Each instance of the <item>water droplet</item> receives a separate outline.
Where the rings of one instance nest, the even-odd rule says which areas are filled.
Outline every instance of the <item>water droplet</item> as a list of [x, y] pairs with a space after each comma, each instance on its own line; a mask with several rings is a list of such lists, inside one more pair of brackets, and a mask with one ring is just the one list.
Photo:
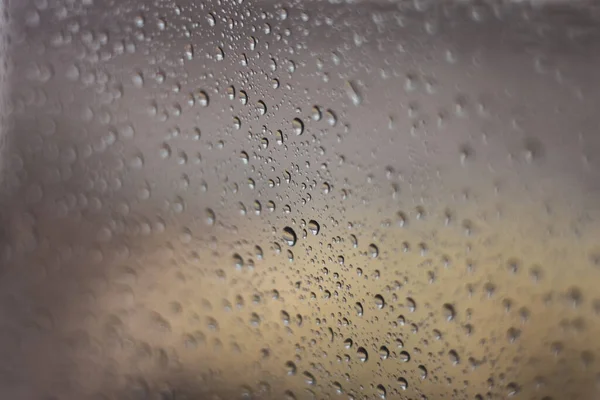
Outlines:
[[310, 372], [306, 371], [304, 372], [305, 382], [309, 385], [314, 385], [316, 384], [316, 380], [315, 378]]
[[242, 257], [238, 254], [237, 253], [233, 255], [233, 257], [234, 265], [236, 269], [242, 269], [244, 265], [244, 263]]
[[241, 90], [240, 91], [238, 95], [238, 98], [240, 102], [244, 105], [246, 105], [248, 102], [248, 96], [246, 92], [247, 91]]
[[333, 381], [333, 386], [336, 393], [336, 394], [340, 395], [343, 394], [343, 388], [341, 384], [339, 382], [335, 381], [334, 383]]
[[311, 116], [312, 120], [316, 121], [320, 121], [322, 117], [322, 112], [319, 106], [313, 106], [311, 110]]
[[510, 343], [514, 343], [520, 336], [521, 332], [520, 330], [513, 327], [512, 327], [507, 330], [507, 338]]
[[303, 134], [304, 130], [304, 125], [302, 121], [298, 118], [294, 118], [292, 122], [292, 124], [293, 130], [296, 135], [299, 135]]
[[261, 321], [259, 316], [258, 314], [253, 312], [252, 314], [251, 312], [250, 323], [251, 325], [255, 327], [259, 326]]
[[460, 358], [458, 354], [455, 350], [451, 350], [448, 352], [448, 356], [450, 360], [450, 362], [454, 365], [458, 365], [460, 362]]
[[233, 120], [233, 125], [236, 130], [242, 129], [241, 128], [242, 123], [239, 117], [234, 117]]
[[217, 61], [221, 61], [224, 59], [225, 55], [225, 54], [222, 48], [221, 47], [217, 47], [215, 50], [215, 58]]
[[390, 354], [390, 352], [386, 346], [381, 346], [379, 350], [379, 354], [381, 359], [384, 360], [388, 358]]
[[399, 377], [397, 381], [399, 386], [401, 390], [407, 390], [408, 388], [408, 382], [405, 378], [401, 377]]
[[332, 127], [334, 127], [337, 123], [337, 117], [333, 111], [331, 110], [327, 110], [326, 113], [326, 120], [328, 124]]
[[359, 347], [357, 350], [357, 354], [359, 359], [361, 362], [365, 362], [368, 361], [368, 354], [367, 350], [363, 347]]
[[520, 387], [516, 383], [512, 382], [506, 386], [506, 390], [507, 396], [511, 397], [517, 395], [520, 391]]
[[308, 224], [308, 228], [310, 232], [314, 235], [318, 235], [318, 234], [320, 231], [320, 225], [314, 220], [310, 220]]
[[206, 209], [205, 212], [205, 221], [207, 225], [211, 226], [215, 224], [216, 217], [215, 212], [211, 209]]
[[377, 386], [377, 393], [380, 398], [385, 399], [387, 394], [387, 392], [384, 386], [380, 384], [378, 385]]
[[377, 246], [374, 244], [370, 244], [368, 247], [368, 253], [371, 258], [377, 258], [379, 254], [379, 250]]
[[297, 238], [295, 231], [290, 227], [285, 227], [283, 230], [283, 235], [282, 237], [285, 242], [290, 246], [294, 246], [296, 244]]
[[229, 100], [234, 100], [235, 98], [235, 88], [232, 84], [232, 86], [227, 87], [226, 92], [226, 94]]
[[442, 308], [442, 314], [444, 318], [448, 321], [452, 321], [455, 317], [456, 313], [454, 308], [455, 307], [448, 303], [445, 303]]
[[203, 107], [207, 107], [209, 103], [209, 98], [208, 94], [204, 91], [203, 92], [202, 90], [197, 92], [196, 99], [199, 105]]
[[346, 92], [351, 101], [352, 101], [353, 105], [358, 106], [362, 103], [362, 98], [359, 92], [358, 92], [356, 84], [350, 81], [347, 81], [345, 85]]
[[415, 312], [416, 308], [416, 304], [415, 300], [409, 297], [406, 300], [406, 304], [410, 312]]
[[260, 215], [261, 211], [262, 211], [262, 207], [261, 203], [257, 200], [256, 199], [253, 203], [253, 207], [256, 215]]
[[260, 99], [257, 103], [257, 108], [259, 115], [265, 115], [267, 111], [267, 107], [265, 103], [261, 100]]
[[356, 302], [355, 305], [355, 310], [358, 316], [363, 316], [363, 312], [364, 312], [362, 304], [360, 302]]
[[134, 24], [137, 28], [141, 28], [144, 27], [145, 23], [145, 20], [143, 16], [141, 15], [136, 15], [134, 18]]
[[407, 351], [404, 351], [400, 352], [398, 357], [401, 362], [406, 362], [410, 361], [410, 355]]
[[214, 27], [216, 24], [216, 18], [213, 13], [207, 13], [206, 17], [208, 24], [210, 27]]
[[288, 375], [295, 375], [297, 371], [297, 368], [295, 364], [291, 361], [287, 361], [285, 365], [286, 369]]
[[375, 296], [375, 304], [378, 309], [380, 309], [384, 308], [385, 304], [384, 297], [378, 294], [376, 295]]
[[192, 60], [194, 56], [194, 48], [192, 44], [186, 44], [184, 47], [184, 54], [186, 59], [188, 60]]

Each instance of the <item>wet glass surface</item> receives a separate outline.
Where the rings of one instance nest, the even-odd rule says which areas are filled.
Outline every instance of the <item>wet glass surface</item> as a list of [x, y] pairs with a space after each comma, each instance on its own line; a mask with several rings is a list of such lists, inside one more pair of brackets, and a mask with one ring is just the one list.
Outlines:
[[0, 128], [0, 395], [14, 399], [443, 399], [592, 399], [600, 394], [600, 305], [600, 8], [590, 2], [419, 1], [291, 2], [252, 1], [4, 0], [0, 22]]

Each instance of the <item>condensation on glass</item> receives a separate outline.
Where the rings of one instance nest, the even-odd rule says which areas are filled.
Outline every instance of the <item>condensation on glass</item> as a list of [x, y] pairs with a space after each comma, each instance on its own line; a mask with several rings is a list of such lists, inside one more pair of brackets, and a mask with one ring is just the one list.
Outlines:
[[196, 399], [591, 399], [600, 396], [600, 8], [592, 1], [361, 1], [348, 3], [319, 1], [67, 0], [3, 0], [1, 17], [0, 374], [0, 397], [25, 400]]

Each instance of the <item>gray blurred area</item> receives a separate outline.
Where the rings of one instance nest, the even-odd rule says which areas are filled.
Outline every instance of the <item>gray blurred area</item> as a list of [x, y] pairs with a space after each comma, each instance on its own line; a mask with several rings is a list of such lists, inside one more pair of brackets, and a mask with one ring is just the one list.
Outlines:
[[50, 400], [347, 399], [594, 399], [600, 397], [600, 12], [599, 3], [591, 1], [342, 1], [157, 0], [0, 0], [0, 399]]

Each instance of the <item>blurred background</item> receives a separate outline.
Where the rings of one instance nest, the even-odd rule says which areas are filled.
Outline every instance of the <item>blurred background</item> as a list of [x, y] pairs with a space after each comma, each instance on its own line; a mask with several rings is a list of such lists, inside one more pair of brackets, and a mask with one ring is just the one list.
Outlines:
[[411, 0], [313, 1], [187, 0], [0, 0], [0, 398], [25, 400], [372, 399], [594, 399], [600, 396], [600, 119], [600, 7], [593, 1]]

